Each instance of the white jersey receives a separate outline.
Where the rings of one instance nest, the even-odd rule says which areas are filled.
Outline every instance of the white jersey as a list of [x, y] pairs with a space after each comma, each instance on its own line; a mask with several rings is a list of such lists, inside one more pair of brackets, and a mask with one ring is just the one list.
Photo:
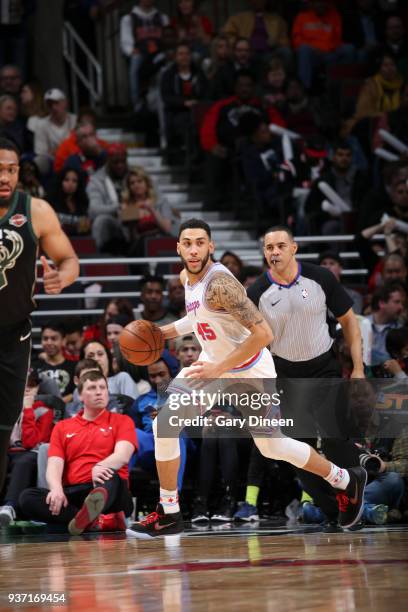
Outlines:
[[[229, 313], [211, 309], [206, 302], [206, 293], [208, 285], [214, 274], [221, 272], [234, 276], [226, 267], [219, 263], [214, 263], [200, 280], [192, 286], [186, 281], [185, 290], [186, 311], [194, 332], [202, 348], [201, 360], [213, 362], [218, 362], [222, 360], [245, 341], [250, 335], [250, 331], [240, 323]], [[239, 366], [233, 369], [232, 374], [247, 371], [261, 361], [268, 361], [268, 374], [271, 378], [276, 376], [273, 361], [267, 349], [263, 349]], [[247, 374], [252, 377], [253, 371]]]

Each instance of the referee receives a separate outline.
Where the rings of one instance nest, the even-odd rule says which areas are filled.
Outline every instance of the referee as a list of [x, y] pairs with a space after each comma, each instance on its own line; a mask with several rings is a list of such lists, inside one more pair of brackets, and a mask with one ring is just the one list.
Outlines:
[[[297, 381], [293, 383], [291, 379], [308, 379], [341, 378], [341, 371], [333, 350], [333, 339], [329, 332], [328, 311], [332, 312], [341, 326], [352, 356], [353, 366], [351, 378], [364, 378], [361, 335], [358, 322], [352, 310], [352, 300], [330, 271], [315, 264], [297, 262], [296, 255], [298, 247], [289, 228], [282, 226], [274, 226], [264, 235], [264, 254], [269, 268], [248, 290], [248, 295], [259, 309], [271, 327], [274, 337], [271, 347], [278, 379], [284, 379], [285, 405], [293, 406], [300, 401], [303, 415], [310, 413], [316, 415], [320, 431], [325, 430], [324, 421], [328, 422], [332, 432], [335, 414], [344, 420], [347, 410], [347, 403], [335, 385]], [[328, 517], [330, 522], [337, 522], [338, 506], [331, 487], [311, 474], [298, 470], [300, 478], [305, 489]], [[351, 467], [359, 464], [357, 447], [346, 439], [348, 431], [342, 431], [341, 438], [327, 438], [322, 440], [322, 450], [326, 457], [342, 467]]]

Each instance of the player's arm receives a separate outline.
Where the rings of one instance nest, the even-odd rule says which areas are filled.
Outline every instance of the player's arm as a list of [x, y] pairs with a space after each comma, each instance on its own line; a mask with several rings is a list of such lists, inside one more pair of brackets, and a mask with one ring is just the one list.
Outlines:
[[351, 307], [345, 314], [337, 318], [338, 321], [341, 325], [345, 340], [349, 348], [353, 364], [353, 370], [351, 376], [353, 378], [364, 378], [364, 367], [362, 353], [362, 341], [360, 327], [356, 316]]
[[231, 315], [238, 322], [250, 331], [250, 335], [241, 345], [236, 348], [220, 362], [216, 366], [216, 371], [211, 374], [220, 375], [231, 370], [251, 358], [255, 354], [272, 342], [273, 336], [271, 329], [257, 308], [247, 296], [244, 288], [232, 275], [224, 273], [214, 274], [207, 287], [205, 299], [207, 306], [213, 310], [223, 311]]
[[39, 199], [32, 199], [32, 218], [33, 228], [42, 249], [53, 262], [57, 270], [53, 270], [48, 264], [44, 258], [41, 259], [44, 267], [44, 285], [46, 292], [54, 294], [60, 293], [62, 289], [73, 283], [79, 274], [79, 263], [75, 252], [67, 236], [63, 231], [57, 216], [53, 209], [46, 201]]
[[[193, 327], [187, 316], [172, 323], [161, 327], [160, 328], [166, 340], [175, 338], [193, 332]], [[185, 268], [180, 273], [179, 277], [182, 284], [185, 285], [187, 278]]]

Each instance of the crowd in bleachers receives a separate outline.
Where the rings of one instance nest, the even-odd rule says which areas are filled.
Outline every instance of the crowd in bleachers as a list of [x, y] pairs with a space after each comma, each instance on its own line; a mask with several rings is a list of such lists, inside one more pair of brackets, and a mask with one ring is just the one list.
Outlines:
[[[362, 284], [347, 284], [338, 242], [325, 244], [316, 263], [328, 267], [352, 296], [363, 334], [367, 377], [402, 380], [408, 377], [407, 244], [408, 220], [408, 14], [403, 2], [387, 0], [334, 0], [248, 1], [248, 10], [231, 15], [218, 31], [194, 0], [178, 0], [175, 15], [163, 14], [152, 0], [141, 0], [121, 19], [120, 46], [128, 60], [131, 106], [136, 115], [154, 114], [159, 121], [145, 123], [165, 135], [166, 159], [170, 166], [184, 164], [192, 181], [205, 180], [205, 210], [233, 211], [237, 219], [255, 220], [257, 235], [276, 221], [286, 223], [298, 236], [356, 234], [353, 244], [369, 274]], [[180, 369], [196, 361], [200, 352], [194, 335], [171, 341], [158, 361], [144, 369], [124, 360], [117, 343], [120, 331], [136, 317], [164, 325], [184, 315], [184, 289], [179, 280], [146, 274], [150, 267], [140, 264], [130, 269], [141, 275], [139, 308], [133, 299], [116, 298], [107, 302], [100, 319], [72, 317], [42, 320], [40, 350], [34, 350], [23, 410], [10, 440], [8, 481], [1, 495], [0, 526], [18, 518], [30, 518], [24, 490], [45, 483], [44, 453], [56, 422], [76, 416], [84, 407], [77, 388], [85, 372], [100, 370], [108, 381], [109, 411], [130, 416], [136, 429], [137, 451], [130, 460], [132, 493], [137, 499], [138, 513], [154, 503], [156, 479], [152, 422], [165, 399], [161, 390]], [[35, 197], [48, 199], [70, 238], [90, 237], [98, 253], [109, 256], [145, 257], [150, 238], [177, 236], [181, 216], [143, 167], [130, 167], [125, 144], [107, 142], [97, 136], [98, 116], [90, 107], [71, 114], [67, 93], [55, 87], [45, 91], [29, 74], [19, 46], [11, 65], [4, 61], [0, 47], [0, 134], [16, 143], [21, 151], [20, 188]], [[262, 457], [250, 440], [218, 437], [216, 432], [187, 432], [182, 439], [178, 484], [194, 523], [257, 519], [269, 499], [269, 513], [281, 515], [294, 498], [302, 500], [301, 514], [306, 522], [324, 522], [325, 516], [301, 490], [292, 468]], [[405, 428], [398, 439], [359, 440], [367, 453], [380, 452], [367, 489], [364, 520], [379, 523], [407, 520], [408, 432]], [[227, 251], [220, 259], [247, 288], [263, 270], [261, 255], [258, 266], [245, 266], [237, 254]], [[342, 336], [334, 340], [345, 378], [350, 377], [350, 354]], [[102, 3], [82, 2], [87, 17]]]

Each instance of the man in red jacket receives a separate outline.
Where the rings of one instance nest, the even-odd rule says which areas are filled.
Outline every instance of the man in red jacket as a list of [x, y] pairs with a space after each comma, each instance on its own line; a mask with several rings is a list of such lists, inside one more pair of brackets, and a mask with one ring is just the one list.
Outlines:
[[267, 123], [273, 122], [284, 126], [282, 118], [276, 110], [271, 108], [266, 112], [261, 106], [261, 101], [255, 95], [255, 78], [251, 72], [243, 70], [236, 74], [235, 89], [235, 95], [218, 101], [211, 106], [204, 118], [200, 135], [201, 145], [206, 154], [206, 189], [207, 199], [205, 207], [209, 210], [217, 210], [224, 208], [231, 196], [231, 191], [229, 183], [232, 177], [232, 160], [236, 147], [236, 143], [241, 134], [240, 129], [240, 121], [245, 114], [252, 113], [264, 118]]
[[8, 485], [4, 497], [4, 502], [0, 509], [0, 528], [6, 526], [15, 519], [18, 512], [18, 502], [21, 492], [35, 483], [37, 474], [37, 452], [40, 445], [49, 442], [52, 429], [54, 425], [54, 411], [42, 402], [35, 400], [39, 387], [39, 376], [35, 373], [30, 375], [25, 390], [23, 410], [11, 433], [8, 455], [9, 462], [8, 466], [9, 478]]
[[106, 409], [108, 402], [108, 390], [106, 378], [99, 371], [89, 371], [81, 377], [78, 387], [79, 394], [84, 407], [76, 416], [59, 422], [55, 427], [51, 436], [46, 477], [50, 489], [34, 488], [25, 490], [21, 495], [19, 501], [22, 512], [30, 519], [51, 523], [66, 524], [71, 535], [78, 535], [93, 526], [101, 513], [124, 513], [128, 517], [133, 509], [132, 499], [128, 486], [128, 463], [137, 446], [136, 434], [133, 422], [128, 416], [111, 412]]
[[349, 63], [353, 62], [355, 58], [355, 50], [352, 44], [342, 44], [342, 20], [340, 15], [332, 4], [332, 0], [309, 0], [309, 9], [299, 13], [294, 22], [292, 32], [292, 43], [297, 55], [298, 70], [299, 76], [307, 89], [311, 88], [316, 69], [322, 64]]

